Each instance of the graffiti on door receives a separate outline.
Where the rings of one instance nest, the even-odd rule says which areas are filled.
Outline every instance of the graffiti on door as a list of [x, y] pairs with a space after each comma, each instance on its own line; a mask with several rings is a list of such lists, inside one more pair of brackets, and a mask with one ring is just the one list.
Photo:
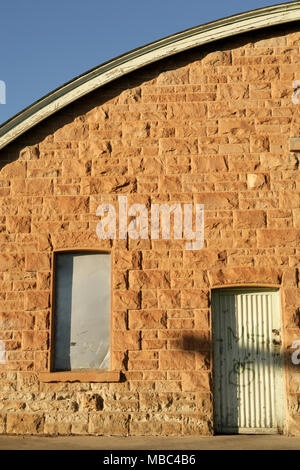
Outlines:
[[254, 381], [255, 375], [255, 371], [253, 368], [253, 361], [249, 360], [251, 354], [247, 354], [244, 361], [233, 359], [233, 366], [232, 370], [230, 370], [228, 374], [228, 378], [229, 384], [234, 385], [238, 387], [246, 387], [250, 385]]
[[239, 336], [238, 335], [229, 325], [227, 328], [227, 349], [230, 350], [233, 348], [233, 344], [236, 343], [240, 342], [247, 339], [248, 340], [254, 344], [256, 344], [256, 353], [260, 352], [259, 351], [260, 346], [264, 344], [265, 342], [265, 336], [264, 334], [252, 333], [247, 332], [244, 327], [242, 327], [241, 332]]

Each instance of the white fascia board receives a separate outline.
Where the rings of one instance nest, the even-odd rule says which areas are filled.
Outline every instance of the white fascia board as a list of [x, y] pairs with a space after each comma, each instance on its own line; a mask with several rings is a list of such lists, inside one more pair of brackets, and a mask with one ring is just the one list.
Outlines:
[[48, 117], [76, 100], [110, 82], [142, 67], [162, 59], [195, 47], [250, 31], [300, 20], [300, 0], [239, 14], [199, 26], [173, 35], [132, 51], [99, 66], [72, 80], [39, 100], [0, 126], [0, 149], [4, 147], [28, 130]]

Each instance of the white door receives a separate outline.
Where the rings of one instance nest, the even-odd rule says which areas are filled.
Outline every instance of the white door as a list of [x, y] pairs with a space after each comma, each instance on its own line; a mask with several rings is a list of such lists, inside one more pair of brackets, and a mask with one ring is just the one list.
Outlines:
[[279, 294], [278, 290], [264, 289], [217, 289], [213, 291], [212, 302], [213, 337], [214, 349], [214, 413], [215, 431], [222, 434], [243, 433], [275, 433], [282, 432], [283, 420], [283, 392], [280, 309]]

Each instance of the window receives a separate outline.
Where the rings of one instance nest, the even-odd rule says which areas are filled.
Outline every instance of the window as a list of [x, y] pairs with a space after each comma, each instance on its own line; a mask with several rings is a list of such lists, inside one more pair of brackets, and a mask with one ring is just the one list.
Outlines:
[[110, 254], [95, 252], [64, 252], [55, 254], [54, 267], [55, 272], [53, 326], [53, 337], [51, 371], [71, 371], [83, 369], [110, 369]]

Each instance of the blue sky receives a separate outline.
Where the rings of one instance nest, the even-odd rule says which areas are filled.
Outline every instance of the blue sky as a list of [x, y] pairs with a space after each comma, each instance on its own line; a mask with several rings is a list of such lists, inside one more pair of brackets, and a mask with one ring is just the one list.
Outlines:
[[35, 101], [64, 83], [103, 62], [135, 48], [169, 35], [210, 21], [241, 12], [285, 2], [262, 0], [149, 0], [109, 0], [7, 0], [1, 2], [0, 29], [0, 79], [6, 83], [6, 104], [0, 104], [0, 124]]

